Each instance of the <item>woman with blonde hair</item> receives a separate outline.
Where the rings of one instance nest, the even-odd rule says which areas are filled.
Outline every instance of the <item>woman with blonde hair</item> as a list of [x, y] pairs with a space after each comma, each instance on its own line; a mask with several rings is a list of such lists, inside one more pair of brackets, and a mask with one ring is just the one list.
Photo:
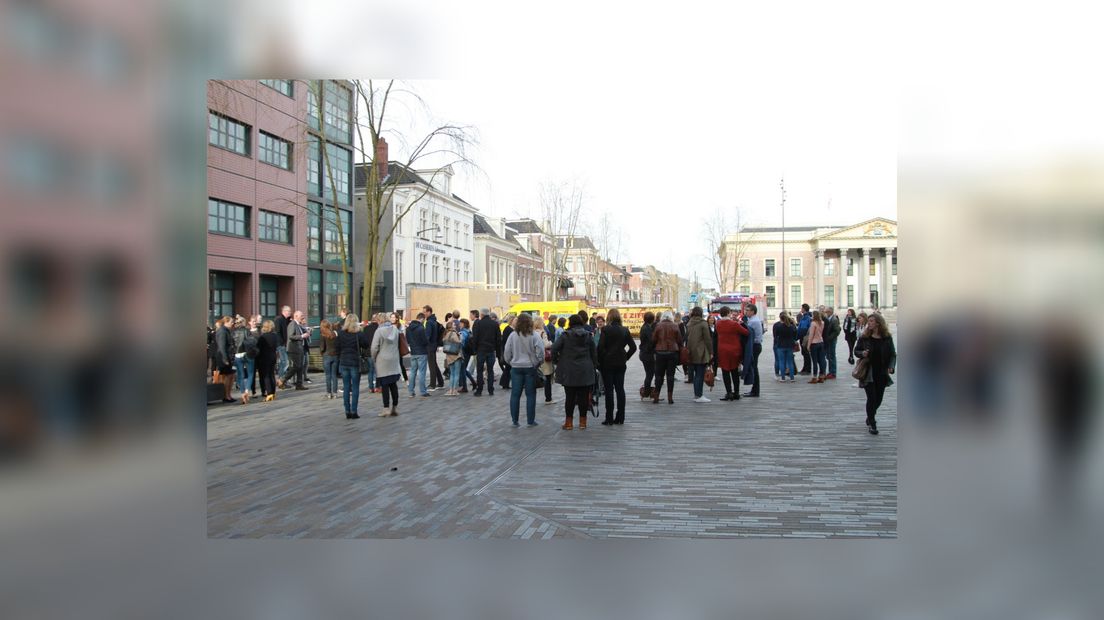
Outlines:
[[279, 339], [275, 331], [275, 323], [271, 320], [267, 320], [262, 323], [257, 343], [258, 349], [256, 360], [257, 371], [260, 377], [261, 388], [264, 401], [271, 401], [275, 399], [276, 389], [276, 381], [275, 374], [278, 355]]
[[462, 339], [458, 330], [459, 320], [446, 320], [445, 325], [446, 330], [442, 342], [442, 350], [445, 355], [446, 367], [448, 373], [449, 387], [444, 396], [459, 396], [458, 388], [463, 371]]
[[362, 330], [359, 319], [356, 314], [350, 313], [346, 316], [342, 331], [337, 332], [334, 343], [340, 372], [343, 380], [343, 401], [346, 419], [359, 419], [358, 409], [360, 378], [360, 350], [369, 348], [371, 344]]

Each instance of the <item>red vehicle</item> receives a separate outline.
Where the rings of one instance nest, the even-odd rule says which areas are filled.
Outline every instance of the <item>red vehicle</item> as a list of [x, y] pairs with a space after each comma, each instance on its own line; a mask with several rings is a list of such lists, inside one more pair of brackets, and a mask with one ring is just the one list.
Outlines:
[[719, 312], [721, 308], [726, 306], [738, 316], [744, 316], [747, 304], [756, 304], [759, 316], [765, 316], [766, 308], [766, 297], [760, 294], [748, 293], [726, 293], [717, 296], [710, 301], [708, 307], [708, 312], [710, 316], [719, 316]]

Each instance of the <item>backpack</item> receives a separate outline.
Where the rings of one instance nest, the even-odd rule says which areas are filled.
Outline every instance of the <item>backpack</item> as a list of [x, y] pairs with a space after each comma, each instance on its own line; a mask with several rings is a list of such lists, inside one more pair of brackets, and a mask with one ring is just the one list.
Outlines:
[[258, 355], [259, 351], [256, 338], [252, 333], [248, 333], [243, 340], [240, 350], [245, 353], [248, 358], [253, 359]]

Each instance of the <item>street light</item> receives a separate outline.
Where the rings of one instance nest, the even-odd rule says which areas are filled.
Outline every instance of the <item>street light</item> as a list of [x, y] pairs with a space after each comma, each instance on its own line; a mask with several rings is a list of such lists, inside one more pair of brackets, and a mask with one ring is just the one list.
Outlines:
[[435, 231], [435, 233], [432, 240], [437, 243], [440, 243], [438, 237], [440, 233], [440, 225], [435, 225], [428, 228], [422, 230], [416, 231], [415, 236], [421, 235], [423, 233], [431, 230]]

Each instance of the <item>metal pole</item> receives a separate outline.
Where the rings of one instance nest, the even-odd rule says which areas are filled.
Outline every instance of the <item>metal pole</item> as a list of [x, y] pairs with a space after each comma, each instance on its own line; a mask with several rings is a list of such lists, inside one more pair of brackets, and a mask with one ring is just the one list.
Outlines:
[[784, 311], [787, 307], [787, 296], [785, 274], [786, 267], [785, 258], [785, 198], [784, 177], [781, 178], [780, 185], [781, 190], [782, 232], [782, 255], [780, 268], [782, 269], [781, 282], [782, 291], [781, 292], [781, 299], [782, 303], [780, 307]]

